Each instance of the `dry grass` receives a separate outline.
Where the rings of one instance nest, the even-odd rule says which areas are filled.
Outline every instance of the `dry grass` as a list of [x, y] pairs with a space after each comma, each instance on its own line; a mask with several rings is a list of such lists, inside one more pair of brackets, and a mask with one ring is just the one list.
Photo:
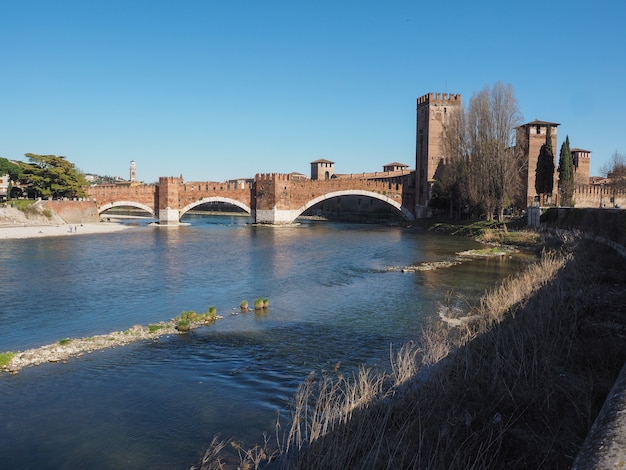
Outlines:
[[[289, 427], [277, 429], [276, 444], [241, 453], [238, 468], [318, 469], [377, 468], [437, 469], [460, 468], [569, 468], [626, 357], [626, 321], [621, 313], [626, 297], [624, 261], [606, 248], [586, 244], [566, 247], [568, 254], [546, 254], [539, 263], [485, 295], [471, 316], [472, 320], [458, 329], [443, 324], [424, 331], [422, 337], [392, 353], [391, 373], [362, 370], [349, 380], [340, 375], [310, 376], [296, 392]], [[603, 301], [609, 285], [614, 304]], [[210, 448], [208, 453], [216, 460], [219, 453]], [[196, 468], [215, 468], [206, 462]]]

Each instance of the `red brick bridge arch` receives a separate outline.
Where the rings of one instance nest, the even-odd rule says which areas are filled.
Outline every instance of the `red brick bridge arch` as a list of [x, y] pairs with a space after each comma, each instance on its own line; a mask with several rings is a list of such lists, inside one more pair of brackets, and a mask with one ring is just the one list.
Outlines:
[[238, 200], [226, 197], [218, 196], [211, 196], [209, 197], [205, 197], [195, 202], [186, 205], [186, 206], [179, 210], [179, 221], [185, 213], [202, 204], [218, 202], [227, 203], [238, 207], [242, 209], [251, 215], [253, 211], [248, 205]]
[[182, 215], [198, 205], [210, 202], [225, 202], [240, 207], [251, 215], [256, 223], [275, 224], [286, 224], [291, 223], [306, 210], [318, 203], [331, 198], [343, 196], [360, 196], [374, 198], [387, 203], [401, 214], [406, 220], [413, 220], [414, 193], [411, 186], [397, 181], [384, 181], [361, 178], [340, 178], [325, 180], [312, 180], [301, 178], [293, 178], [291, 174], [257, 174], [253, 180], [233, 182], [184, 182], [182, 178], [174, 177], [161, 177], [158, 184], [147, 185], [141, 184], [96, 185], [90, 188], [88, 194], [96, 203], [99, 213], [116, 206], [129, 206], [141, 208], [158, 217], [161, 224], [178, 224]]

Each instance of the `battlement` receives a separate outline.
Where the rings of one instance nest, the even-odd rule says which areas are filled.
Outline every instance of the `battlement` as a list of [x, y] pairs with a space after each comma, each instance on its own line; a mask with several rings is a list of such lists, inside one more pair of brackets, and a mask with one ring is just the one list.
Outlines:
[[579, 158], [587, 159], [591, 159], [590, 158], [591, 151], [578, 148], [574, 148], [570, 150], [572, 154], [576, 154]]
[[461, 94], [443, 93], [432, 93], [432, 92], [419, 97], [417, 100], [418, 105], [429, 104], [460, 104], [461, 100]]
[[159, 183], [162, 184], [179, 184], [183, 182], [182, 178], [178, 177], [169, 176], [167, 177], [159, 177]]
[[291, 179], [290, 174], [274, 173], [263, 173], [259, 174], [255, 174], [255, 180], [259, 181], [270, 181], [274, 180], [279, 181], [286, 181]]

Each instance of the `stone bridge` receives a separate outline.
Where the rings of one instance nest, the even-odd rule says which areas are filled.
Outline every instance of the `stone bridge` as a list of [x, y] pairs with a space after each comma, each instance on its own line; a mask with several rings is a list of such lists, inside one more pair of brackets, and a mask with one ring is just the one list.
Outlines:
[[214, 202], [224, 202], [239, 207], [251, 215], [256, 223], [271, 224], [289, 224], [311, 207], [327, 199], [345, 196], [362, 196], [380, 200], [397, 210], [406, 220], [413, 220], [414, 194], [413, 185], [400, 183], [396, 181], [385, 181], [354, 177], [335, 178], [326, 180], [314, 180], [293, 177], [288, 174], [274, 174], [257, 174], [253, 180], [234, 182], [185, 182], [180, 177], [159, 177], [159, 184], [105, 184], [91, 187], [88, 192], [89, 198], [95, 201], [100, 214], [113, 207], [120, 206], [135, 207], [147, 211], [165, 225], [177, 224], [185, 213], [202, 204]]

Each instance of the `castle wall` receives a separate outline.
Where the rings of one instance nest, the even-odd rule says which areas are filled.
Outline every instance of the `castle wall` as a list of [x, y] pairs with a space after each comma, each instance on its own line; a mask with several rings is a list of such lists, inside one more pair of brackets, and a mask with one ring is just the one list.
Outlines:
[[617, 205], [621, 208], [626, 208], [626, 189], [615, 189], [609, 186], [591, 185], [582, 185], [576, 187], [573, 195], [574, 207], [579, 208], [611, 208]]

